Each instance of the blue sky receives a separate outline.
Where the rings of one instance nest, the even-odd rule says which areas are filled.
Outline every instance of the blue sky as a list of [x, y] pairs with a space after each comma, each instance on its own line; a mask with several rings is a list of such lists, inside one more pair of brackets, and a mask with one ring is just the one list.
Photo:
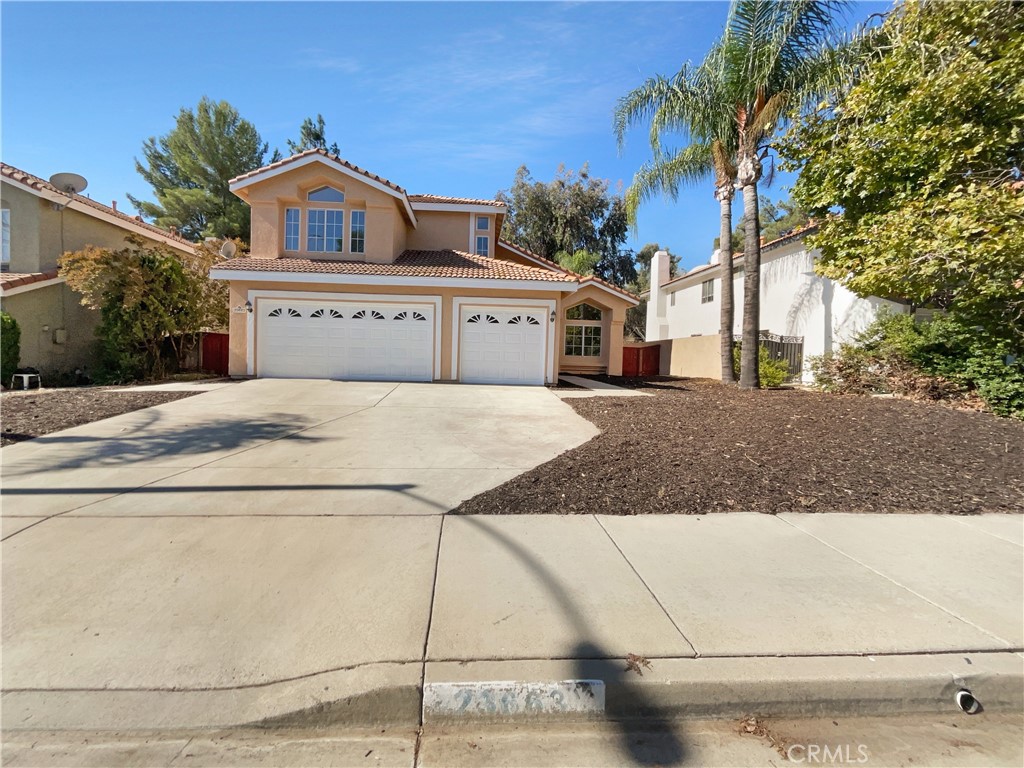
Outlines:
[[[635, 131], [620, 155], [610, 126], [615, 100], [653, 74], [673, 74], [685, 60], [699, 61], [724, 26], [727, 2], [639, 3], [13, 3], [0, 3], [0, 123], [3, 161], [40, 176], [71, 170], [87, 177], [92, 198], [130, 210], [125, 193], [150, 200], [150, 190], [133, 167], [144, 139], [169, 132], [180, 107], [196, 105], [202, 95], [231, 102], [271, 145], [287, 153], [286, 138], [296, 138], [303, 117], [322, 113], [343, 157], [414, 192], [484, 197], [510, 185], [517, 167], [525, 163], [537, 180], [550, 180], [560, 163], [575, 169], [588, 162], [592, 173], [624, 188], [649, 153], [644, 129]], [[710, 185], [685, 191], [676, 202], [654, 201], [641, 210], [633, 248], [654, 240], [682, 255], [684, 268], [707, 261], [717, 229], [717, 208]], [[850, 17], [857, 22], [887, 4], [854, 5]], [[782, 175], [767, 194], [781, 199], [790, 180]]]

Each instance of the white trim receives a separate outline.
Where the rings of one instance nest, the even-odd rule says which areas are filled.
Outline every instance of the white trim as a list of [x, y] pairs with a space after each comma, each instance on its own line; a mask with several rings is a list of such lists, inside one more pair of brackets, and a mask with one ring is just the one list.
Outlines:
[[546, 348], [545, 383], [554, 383], [554, 335], [557, 322], [552, 322], [549, 315], [556, 310], [556, 300], [486, 298], [476, 297], [454, 297], [452, 312], [452, 341], [451, 380], [458, 381], [459, 376], [461, 321], [461, 310], [465, 307], [484, 307], [507, 306], [546, 308], [545, 321], [548, 326]]
[[437, 203], [413, 202], [411, 204], [414, 210], [421, 211], [456, 212], [464, 212], [489, 214], [493, 216], [507, 214], [507, 206], [495, 206], [472, 203]]
[[7, 297], [30, 291], [55, 285], [65, 282], [65, 278], [58, 276], [58, 277], [15, 286], [8, 288], [0, 287], [0, 296]]
[[639, 305], [639, 300], [633, 298], [614, 288], [605, 285], [592, 278], [585, 277], [580, 280], [580, 288], [592, 285], [614, 295], [618, 296], [628, 302], [633, 306]]
[[101, 210], [67, 195], [46, 190], [39, 190], [26, 183], [8, 177], [3, 175], [2, 182], [54, 203], [68, 207], [75, 211], [115, 225], [122, 229], [139, 234], [151, 240], [162, 242], [183, 252], [191, 254], [195, 254], [195, 245], [174, 239], [168, 234], [164, 234], [151, 230], [132, 221], [124, 219], [118, 214]]
[[302, 167], [318, 162], [323, 164], [343, 174], [402, 201], [414, 228], [417, 228], [418, 224], [415, 214], [406, 194], [398, 191], [391, 187], [359, 172], [352, 170], [346, 166], [326, 156], [314, 153], [300, 159], [286, 162], [279, 167], [257, 172], [253, 175], [246, 178], [230, 182], [229, 187], [230, 191], [235, 194], [253, 184]]
[[520, 290], [553, 291], [572, 293], [579, 289], [579, 283], [562, 280], [524, 280], [493, 278], [444, 278], [331, 273], [271, 272], [248, 270], [235, 270], [214, 266], [210, 271], [211, 279], [260, 282], [312, 283], [316, 284], [391, 285], [425, 287], [441, 287]]
[[373, 303], [378, 302], [411, 305], [419, 304], [432, 306], [434, 319], [434, 350], [432, 372], [432, 380], [439, 380], [441, 371], [442, 296], [427, 295], [375, 294], [296, 291], [273, 291], [250, 289], [247, 293], [247, 300], [253, 304], [253, 311], [248, 313], [247, 330], [247, 375], [255, 376], [255, 318], [258, 313], [257, 303], [259, 299], [278, 300], [302, 300], [328, 302], [332, 301], [345, 302]]

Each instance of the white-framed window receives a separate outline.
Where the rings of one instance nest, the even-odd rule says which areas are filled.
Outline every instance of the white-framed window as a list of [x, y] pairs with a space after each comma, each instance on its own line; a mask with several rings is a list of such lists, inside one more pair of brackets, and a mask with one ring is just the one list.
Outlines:
[[476, 229], [479, 231], [489, 231], [489, 217], [485, 216], [476, 216]]
[[710, 303], [714, 301], [714, 279], [710, 279], [702, 282], [702, 286], [701, 303]]
[[602, 310], [589, 304], [584, 303], [568, 308], [565, 312], [565, 321], [564, 354], [568, 356], [581, 357], [600, 357], [602, 340]]
[[285, 224], [284, 245], [285, 251], [299, 251], [300, 247], [300, 208], [287, 208], [285, 211]]
[[9, 266], [10, 262], [10, 209], [4, 208], [1, 215], [2, 217], [2, 257], [0, 257], [0, 263], [5, 267]]
[[475, 252], [477, 256], [489, 257], [489, 244], [490, 240], [489, 236], [476, 236], [476, 243]]
[[350, 252], [356, 254], [361, 254], [365, 252], [366, 215], [365, 211], [357, 210], [352, 210], [350, 220]]
[[672, 292], [670, 295], [670, 306], [674, 308], [676, 301], [676, 292]]
[[330, 209], [310, 208], [307, 212], [307, 251], [313, 252], [341, 253], [343, 249], [344, 231], [344, 210]]

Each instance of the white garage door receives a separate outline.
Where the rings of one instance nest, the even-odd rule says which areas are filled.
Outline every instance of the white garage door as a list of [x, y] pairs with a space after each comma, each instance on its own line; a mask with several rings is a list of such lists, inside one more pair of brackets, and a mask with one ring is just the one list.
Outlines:
[[358, 380], [429, 381], [433, 379], [434, 340], [434, 305], [418, 303], [361, 303], [341, 301], [271, 300], [259, 300], [256, 332], [257, 346], [257, 374], [262, 377], [297, 378], [324, 378]]
[[519, 309], [510, 309], [482, 306], [462, 306], [461, 311], [460, 334], [460, 380], [469, 383], [543, 385], [545, 380], [547, 316], [548, 310], [542, 307], [530, 307]]

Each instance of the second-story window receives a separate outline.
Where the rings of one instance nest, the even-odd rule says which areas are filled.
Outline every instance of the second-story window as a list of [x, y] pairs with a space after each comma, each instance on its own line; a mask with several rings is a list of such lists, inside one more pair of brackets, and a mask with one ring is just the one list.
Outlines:
[[[310, 252], [341, 253], [344, 249], [344, 211], [340, 209], [311, 207], [307, 211], [307, 237], [306, 250]], [[332, 187], [326, 186], [311, 190], [306, 197], [309, 202], [321, 204], [344, 203], [345, 199], [344, 193]]]
[[344, 211], [333, 209], [324, 209], [310, 208], [307, 214], [308, 221], [307, 234], [307, 251], [315, 252], [341, 253], [343, 249], [344, 227]]
[[284, 245], [285, 251], [298, 251], [300, 247], [300, 209], [296, 208], [287, 208], [285, 212], [285, 224]]
[[489, 255], [489, 242], [490, 238], [487, 236], [478, 236], [476, 238], [475, 254], [479, 256], [488, 257]]
[[365, 211], [353, 210], [351, 214], [350, 253], [361, 254], [365, 252], [365, 232], [366, 228]]
[[476, 229], [479, 231], [489, 231], [489, 218], [486, 216], [476, 216]]
[[702, 290], [701, 303], [710, 303], [714, 301], [714, 279], [702, 281]]

